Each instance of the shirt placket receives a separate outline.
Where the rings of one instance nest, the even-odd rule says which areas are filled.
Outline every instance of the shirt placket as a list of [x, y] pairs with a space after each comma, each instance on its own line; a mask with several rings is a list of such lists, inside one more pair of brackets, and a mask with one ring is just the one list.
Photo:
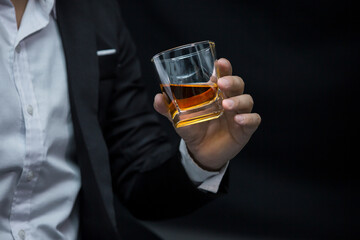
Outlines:
[[25, 40], [19, 42], [14, 49], [13, 76], [16, 87], [18, 91], [23, 113], [25, 137], [25, 152], [23, 170], [14, 193], [10, 218], [12, 233], [15, 239], [23, 240], [27, 239], [28, 233], [30, 230], [29, 219], [31, 211], [31, 197], [38, 178], [41, 164], [44, 159], [44, 138], [37, 107], [38, 105], [36, 100], [31, 78], [26, 51]]

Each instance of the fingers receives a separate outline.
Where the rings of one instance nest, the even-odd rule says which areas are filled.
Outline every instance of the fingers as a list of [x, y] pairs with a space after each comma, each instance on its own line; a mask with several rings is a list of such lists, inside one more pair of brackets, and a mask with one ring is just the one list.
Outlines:
[[251, 113], [252, 109], [253, 109], [254, 103], [253, 98], [248, 94], [243, 94], [241, 95], [235, 96], [230, 98], [224, 99], [222, 103], [225, 110], [226, 111], [232, 112], [236, 115], [235, 116], [231, 114], [234, 118], [235, 123], [236, 123], [243, 127], [244, 131], [245, 131], [249, 134], [251, 134], [257, 129], [261, 122], [261, 118], [259, 114], [255, 113]]
[[243, 94], [245, 85], [244, 81], [239, 77], [237, 76], [227, 76], [220, 78], [218, 81], [218, 85], [220, 89], [225, 95], [227, 97], [231, 97]]
[[223, 58], [220, 59], [216, 61], [216, 65], [218, 68], [218, 72], [219, 70], [220, 77], [231, 75], [232, 75], [232, 68], [231, 64], [227, 59]]
[[244, 130], [251, 134], [257, 129], [261, 122], [261, 118], [259, 114], [255, 113], [246, 113], [244, 114], [239, 114], [235, 115], [234, 119], [236, 123], [244, 127]]
[[226, 99], [224, 99], [222, 103], [225, 110], [234, 111], [237, 113], [250, 113], [252, 110], [254, 103], [253, 99], [250, 95], [246, 94], [242, 94], [244, 95], [241, 95]]

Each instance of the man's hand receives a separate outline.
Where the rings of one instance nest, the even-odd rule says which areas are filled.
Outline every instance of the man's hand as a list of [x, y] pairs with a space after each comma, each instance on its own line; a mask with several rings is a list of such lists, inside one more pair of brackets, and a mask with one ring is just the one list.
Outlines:
[[[197, 164], [205, 170], [216, 171], [225, 165], [228, 161], [236, 156], [246, 144], [259, 125], [261, 121], [260, 115], [256, 113], [251, 113], [254, 103], [252, 97], [247, 94], [243, 94], [244, 90], [244, 82], [239, 76], [232, 76], [232, 68], [230, 62], [223, 58], [217, 61], [218, 66], [221, 78], [218, 79], [218, 85], [224, 96], [223, 104], [224, 111], [223, 115], [217, 119], [176, 129], [177, 133], [184, 139], [190, 153]], [[169, 111], [162, 94], [156, 94], [154, 101], [154, 108], [161, 114], [165, 116], [171, 121]]]

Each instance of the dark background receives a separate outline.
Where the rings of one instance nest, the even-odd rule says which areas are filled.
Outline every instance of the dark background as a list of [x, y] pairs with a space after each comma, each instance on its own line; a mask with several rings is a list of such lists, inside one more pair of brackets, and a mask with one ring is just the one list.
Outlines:
[[[360, 239], [359, 204], [359, 174], [355, 164], [358, 160], [359, 138], [359, 108], [356, 99], [360, 77], [359, 66], [359, 13], [354, 1], [242, 0], [206, 0], [184, 0], [180, 1], [160, 0], [120, 0], [124, 18], [136, 44], [143, 71], [143, 79], [149, 90], [149, 102], [159, 90], [157, 76], [150, 60], [152, 56], [163, 50], [187, 43], [210, 39], [215, 41], [218, 57], [225, 57], [231, 61], [235, 75], [241, 76], [246, 83], [245, 92], [251, 94], [255, 101], [254, 111], [263, 116], [261, 125], [249, 143], [231, 164], [229, 194], [204, 207], [190, 216], [156, 223], [145, 223], [160, 234], [171, 239], [213, 239], [259, 239]], [[167, 120], [159, 117], [175, 143], [179, 140]], [[194, 234], [181, 238], [187, 231]]]

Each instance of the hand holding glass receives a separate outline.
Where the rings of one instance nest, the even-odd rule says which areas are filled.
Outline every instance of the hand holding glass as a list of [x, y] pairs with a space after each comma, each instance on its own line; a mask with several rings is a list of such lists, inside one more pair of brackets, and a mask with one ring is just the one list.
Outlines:
[[216, 62], [215, 43], [210, 41], [203, 41], [182, 46], [165, 51], [155, 55], [152, 59], [160, 79], [160, 87], [168, 106], [169, 110], [174, 126], [177, 128], [210, 120], [215, 119], [221, 116], [223, 112], [222, 103], [222, 94], [217, 85], [217, 81], [219, 77], [219, 73]]

